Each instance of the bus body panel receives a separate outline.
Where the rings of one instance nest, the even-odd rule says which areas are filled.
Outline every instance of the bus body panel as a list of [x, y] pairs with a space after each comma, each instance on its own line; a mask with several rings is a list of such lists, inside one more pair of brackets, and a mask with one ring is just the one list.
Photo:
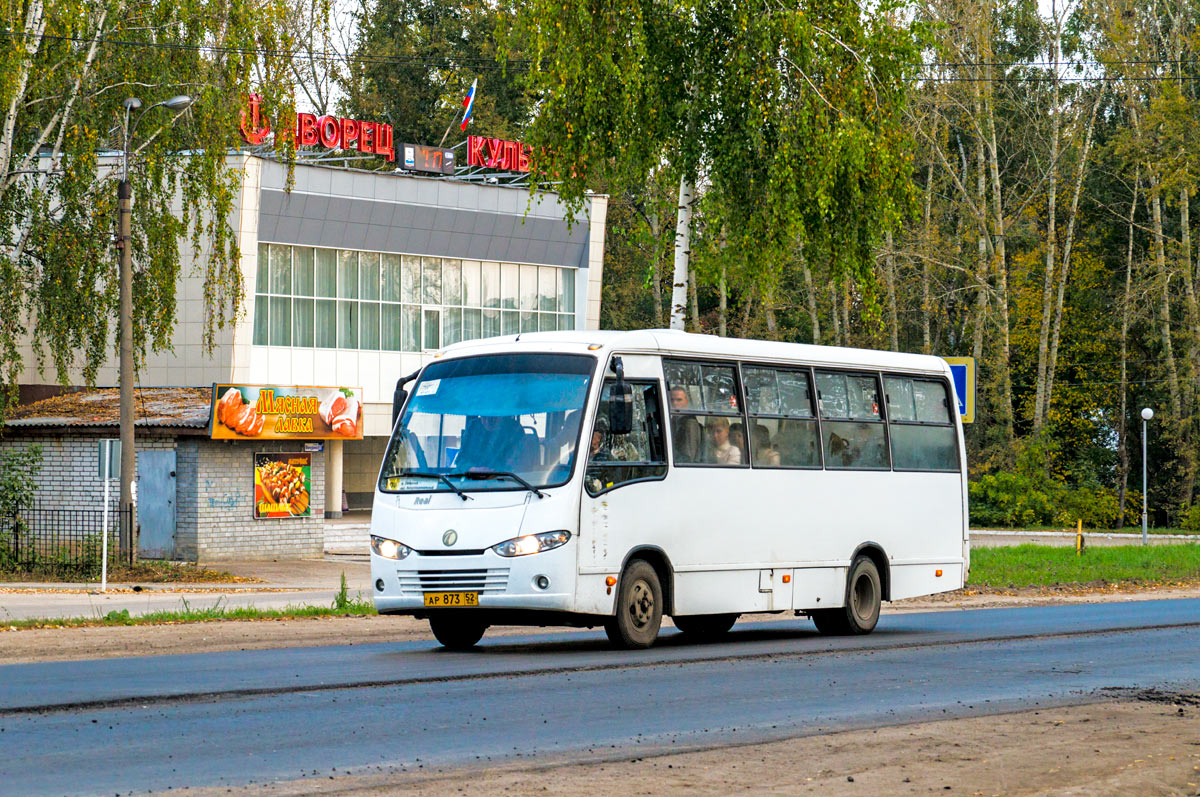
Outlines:
[[924, 561], [916, 564], [891, 563], [891, 599], [896, 600], [927, 595], [960, 588], [963, 584], [963, 562]]
[[823, 608], [838, 608], [845, 604], [845, 590], [848, 567], [813, 566], [815, 567], [796, 568], [792, 570], [793, 582], [793, 595], [791, 608], [797, 610], [805, 610]]
[[759, 592], [760, 576], [759, 569], [680, 570], [675, 571], [675, 592], [674, 615], [739, 613], [772, 611], [791, 607], [778, 605], [772, 592]]

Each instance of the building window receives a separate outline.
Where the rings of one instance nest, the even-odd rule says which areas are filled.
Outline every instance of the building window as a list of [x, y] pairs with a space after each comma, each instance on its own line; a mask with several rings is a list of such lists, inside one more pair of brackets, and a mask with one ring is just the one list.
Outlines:
[[252, 341], [257, 345], [421, 352], [465, 340], [529, 332], [575, 329], [575, 269], [261, 243], [259, 249]]

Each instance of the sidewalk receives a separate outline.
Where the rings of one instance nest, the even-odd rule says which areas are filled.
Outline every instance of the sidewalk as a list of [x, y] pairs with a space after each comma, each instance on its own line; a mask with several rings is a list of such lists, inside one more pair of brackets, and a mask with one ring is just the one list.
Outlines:
[[[1076, 542], [1075, 530], [1063, 531], [1031, 531], [1009, 530], [973, 529], [969, 532], [972, 548], [987, 547], [999, 547], [1029, 544], [1074, 547]], [[1142, 541], [1141, 534], [1086, 529], [1082, 530], [1086, 545], [1096, 547], [1127, 545], [1140, 545]], [[1200, 535], [1156, 534], [1148, 534], [1148, 545], [1200, 544]]]
[[199, 584], [187, 583], [135, 584], [109, 583], [107, 593], [99, 593], [99, 583], [0, 583], [0, 621], [58, 617], [101, 617], [110, 612], [126, 610], [132, 615], [161, 611], [209, 608], [214, 606], [280, 609], [292, 605], [330, 605], [340, 588], [341, 576], [345, 574], [349, 596], [371, 596], [370, 564], [368, 555], [326, 555], [322, 560], [236, 561], [213, 563], [211, 567], [240, 576], [260, 579], [262, 583], [236, 584]]

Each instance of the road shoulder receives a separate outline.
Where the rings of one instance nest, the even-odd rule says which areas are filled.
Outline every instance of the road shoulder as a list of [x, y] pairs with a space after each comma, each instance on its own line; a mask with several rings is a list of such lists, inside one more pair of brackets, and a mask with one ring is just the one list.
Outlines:
[[[729, 794], [733, 792], [838, 795], [937, 793], [980, 795], [984, 794], [1195, 795], [1200, 791], [1200, 702], [1195, 695], [1128, 693], [1091, 704], [815, 735], [775, 742], [678, 753], [654, 753], [608, 760], [598, 752], [535, 765], [486, 763], [476, 768], [428, 771], [419, 764], [403, 770], [356, 773], [342, 777], [259, 784], [231, 791], [235, 794], [299, 795], [303, 794], [378, 795], [544, 794], [579, 795], [639, 793]], [[194, 795], [230, 794], [229, 788], [175, 791]]]
[[[12, 630], [0, 624], [0, 664], [200, 653], [277, 648], [384, 643], [432, 639], [427, 622], [407, 617], [375, 616], [328, 616], [291, 619], [237, 620], [130, 626], [101, 626]], [[1040, 588], [999, 592], [965, 591], [895, 602], [884, 607], [884, 614], [930, 611], [965, 610], [1118, 601], [1194, 598], [1200, 597], [1200, 585], [1131, 590], [1063, 589]], [[558, 632], [561, 628], [500, 627], [489, 629], [488, 636]], [[779, 621], [789, 614], [743, 616], [738, 627], [760, 620]], [[795, 618], [795, 622], [809, 628], [805, 618]]]

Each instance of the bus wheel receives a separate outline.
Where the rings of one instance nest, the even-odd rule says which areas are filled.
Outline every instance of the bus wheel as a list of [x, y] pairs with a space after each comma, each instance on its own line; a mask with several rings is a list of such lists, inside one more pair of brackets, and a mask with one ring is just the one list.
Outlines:
[[486, 624], [472, 618], [453, 615], [434, 614], [430, 616], [429, 621], [432, 633], [438, 642], [445, 647], [452, 650], [468, 650], [477, 644], [483, 636], [487, 628]]
[[714, 614], [710, 615], [695, 615], [672, 617], [673, 622], [677, 629], [685, 635], [699, 639], [716, 637], [726, 634], [733, 626], [739, 618], [739, 614]]
[[662, 592], [656, 570], [645, 560], [632, 560], [621, 575], [615, 616], [605, 622], [605, 630], [609, 639], [615, 646], [625, 649], [639, 649], [651, 647], [657, 637], [662, 618]]
[[837, 609], [817, 610], [810, 612], [818, 631], [827, 635], [858, 635], [870, 633], [875, 627], [879, 618], [882, 592], [879, 572], [874, 562], [868, 557], [860, 556], [853, 563], [849, 573], [846, 605]]

